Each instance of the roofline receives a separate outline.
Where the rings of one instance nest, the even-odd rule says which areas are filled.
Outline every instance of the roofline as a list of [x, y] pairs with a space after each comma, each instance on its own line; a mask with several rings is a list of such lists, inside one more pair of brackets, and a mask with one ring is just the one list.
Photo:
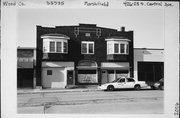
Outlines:
[[[97, 24], [90, 24], [86, 23], [88, 24], [84, 23], [77, 23], [79, 24], [71, 25], [64, 25], [58, 26], [60, 25], [54, 26], [47, 26], [49, 27], [41, 25], [37, 25], [37, 27], [46, 28], [53, 28], [66, 27], [80, 27], [81, 24], [81, 26], [85, 25], [83, 26], [87, 25], [88, 27], [88, 25], [92, 27], [93, 28], [99, 28], [103, 29], [116, 30], [118, 32], [133, 32], [133, 30], [121, 31], [121, 30], [117, 28], [113, 28], [100, 26]], [[124, 26], [123, 25], [123, 27], [124, 27]]]
[[41, 36], [41, 38], [46, 39], [52, 39], [50, 38], [57, 39], [64, 39], [69, 40], [70, 38], [69, 37], [57, 36]]
[[50, 38], [59, 39], [68, 39], [66, 40], [71, 39], [69, 37], [63, 34], [55, 33], [47, 33], [49, 34], [45, 34], [41, 35], [41, 38], [46, 39]]

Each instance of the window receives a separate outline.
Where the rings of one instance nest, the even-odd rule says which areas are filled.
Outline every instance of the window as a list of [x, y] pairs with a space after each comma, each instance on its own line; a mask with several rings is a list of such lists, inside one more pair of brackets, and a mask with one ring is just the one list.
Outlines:
[[81, 53], [84, 54], [94, 54], [94, 42], [88, 41], [83, 41], [81, 45]]
[[86, 43], [82, 43], [82, 50], [81, 50], [83, 54], [86, 53], [87, 53], [87, 44]]
[[78, 83], [98, 83], [97, 70], [78, 70]]
[[47, 75], [52, 75], [52, 70], [47, 70]]
[[[63, 41], [49, 41], [45, 43], [44, 44], [43, 49], [44, 47], [44, 52], [49, 53], [68, 53], [68, 42], [65, 40], [61, 40]], [[49, 47], [49, 48], [46, 47], [50, 46]]]
[[129, 44], [126, 44], [126, 54], [129, 54]]
[[90, 33], [85, 33], [86, 38], [87, 37], [90, 37]]
[[108, 43], [107, 45], [108, 49], [107, 47], [107, 52], [108, 54], [112, 54], [113, 52], [113, 44], [112, 43]]
[[120, 44], [120, 53], [123, 54], [125, 53], [125, 44]]
[[55, 42], [50, 42], [50, 52], [55, 52]]
[[119, 44], [114, 44], [114, 53], [119, 53]]
[[125, 82], [125, 78], [122, 78], [122, 80], [121, 78], [119, 82]]
[[64, 53], [67, 53], [68, 51], [68, 43], [67, 42], [63, 42], [64, 44]]
[[62, 46], [61, 48], [62, 42], [57, 42], [56, 45], [56, 51], [58, 52], [62, 52]]
[[90, 43], [89, 46], [89, 53], [93, 53], [93, 47], [94, 49], [93, 44]]
[[107, 54], [129, 54], [129, 47], [128, 42], [122, 42], [114, 41], [111, 41], [107, 42]]

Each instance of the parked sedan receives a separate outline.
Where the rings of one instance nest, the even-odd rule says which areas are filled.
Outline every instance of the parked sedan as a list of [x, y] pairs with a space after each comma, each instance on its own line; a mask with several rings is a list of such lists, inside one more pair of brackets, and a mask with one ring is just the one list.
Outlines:
[[151, 88], [156, 90], [161, 89], [159, 90], [164, 90], [164, 79], [163, 78], [161, 79], [157, 82], [154, 83], [151, 87]]
[[99, 89], [105, 90], [112, 91], [115, 89], [132, 89], [139, 90], [144, 87], [147, 87], [147, 83], [146, 85], [145, 81], [136, 81], [132, 78], [119, 78], [115, 80], [114, 81], [109, 83], [103, 84], [100, 86], [99, 85]]

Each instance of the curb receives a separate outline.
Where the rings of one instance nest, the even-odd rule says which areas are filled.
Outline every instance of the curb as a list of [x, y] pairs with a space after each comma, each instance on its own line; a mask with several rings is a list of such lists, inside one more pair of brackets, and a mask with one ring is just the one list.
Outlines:
[[103, 91], [99, 89], [77, 89], [79, 90], [75, 89], [77, 90], [74, 89], [72, 90], [39, 90], [25, 91], [17, 91], [17, 94], [33, 94], [46, 93], [59, 93], [72, 92], [85, 92], [98, 91]]
[[[40, 89], [26, 90], [22, 91], [24, 90], [20, 91], [22, 90], [17, 90], [17, 94], [20, 94], [18, 95], [23, 94], [33, 94], [48, 93], [59, 93], [74, 92], [90, 92], [103, 91], [103, 90], [96, 88], [89, 89], [91, 88], [87, 89], [89, 88], [80, 89], [76, 88], [77, 89], [63, 89], [57, 90], [59, 89], [55, 90], [57, 89], [48, 90]], [[147, 90], [151, 89], [148, 87], [146, 88], [142, 88], [142, 90], [144, 90], [149, 89]]]

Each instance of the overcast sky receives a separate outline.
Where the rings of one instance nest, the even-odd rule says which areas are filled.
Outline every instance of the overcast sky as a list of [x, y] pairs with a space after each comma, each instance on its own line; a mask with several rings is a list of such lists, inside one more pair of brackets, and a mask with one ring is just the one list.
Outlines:
[[163, 11], [159, 9], [20, 9], [18, 12], [18, 22], [17, 26], [18, 36], [18, 46], [23, 47], [36, 47], [36, 25], [39, 25], [47, 27], [53, 26], [64, 26], [77, 25], [80, 23], [97, 24], [97, 26], [102, 27], [112, 28], [120, 30], [120, 27], [124, 26], [128, 32], [128, 30], [133, 30], [134, 32], [134, 47], [137, 48], [164, 48], [164, 20]]

